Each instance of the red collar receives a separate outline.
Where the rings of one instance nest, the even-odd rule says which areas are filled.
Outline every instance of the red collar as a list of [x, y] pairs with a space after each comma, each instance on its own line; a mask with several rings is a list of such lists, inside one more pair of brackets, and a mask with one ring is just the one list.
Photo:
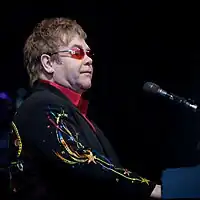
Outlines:
[[81, 94], [77, 93], [74, 91], [70, 89], [60, 85], [54, 82], [53, 82], [46, 80], [40, 80], [41, 82], [46, 83], [56, 88], [62, 92], [76, 107], [80, 110], [83, 115], [86, 115], [87, 113], [88, 105], [88, 101], [83, 99], [81, 96]]

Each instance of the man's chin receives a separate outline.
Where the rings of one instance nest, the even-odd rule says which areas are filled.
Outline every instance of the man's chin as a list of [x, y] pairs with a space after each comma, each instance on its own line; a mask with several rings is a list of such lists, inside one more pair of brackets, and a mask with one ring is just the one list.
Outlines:
[[91, 83], [89, 84], [82, 84], [80, 88], [81, 88], [82, 91], [86, 91], [91, 88]]
[[82, 87], [83, 90], [87, 90], [91, 88], [91, 85], [86, 86]]

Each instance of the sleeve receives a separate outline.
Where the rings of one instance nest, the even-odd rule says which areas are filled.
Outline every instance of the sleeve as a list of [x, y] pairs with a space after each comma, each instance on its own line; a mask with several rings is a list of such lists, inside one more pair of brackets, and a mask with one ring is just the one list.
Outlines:
[[53, 106], [51, 105], [44, 109], [40, 109], [37, 106], [28, 112], [22, 123], [20, 121], [20, 114], [16, 123], [19, 127], [19, 131], [22, 130], [24, 138], [36, 149], [39, 151], [39, 155], [42, 163], [52, 163], [47, 165], [54, 166], [55, 171], [51, 172], [51, 177], [66, 177], [66, 180], [76, 180], [76, 187], [85, 191], [86, 188], [93, 188], [93, 192], [97, 188], [101, 188], [100, 190], [108, 193], [111, 195], [119, 195], [135, 197], [149, 197], [156, 184], [140, 176], [135, 173], [123, 168], [113, 165], [110, 160], [84, 144], [84, 139], [79, 128], [69, 115], [68, 111], [58, 106]]

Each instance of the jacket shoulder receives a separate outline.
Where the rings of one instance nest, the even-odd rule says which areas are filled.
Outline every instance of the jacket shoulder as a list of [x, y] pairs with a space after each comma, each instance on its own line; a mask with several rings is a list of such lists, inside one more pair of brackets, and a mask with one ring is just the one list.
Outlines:
[[71, 105], [68, 99], [63, 97], [61, 97], [47, 90], [42, 90], [44, 91], [38, 91], [33, 93], [23, 101], [19, 108], [17, 108], [14, 118], [14, 122], [18, 122], [18, 120], [22, 121], [21, 119], [25, 120], [25, 121], [29, 119], [37, 119], [37, 116], [41, 115], [49, 109], [49, 108], [52, 109], [56, 108], [56, 110], [60, 109], [64, 109], [66, 113], [67, 112], [71, 112]]
[[38, 106], [40, 107], [43, 106], [47, 106], [49, 104], [55, 104], [60, 105], [65, 104], [66, 107], [67, 105], [67, 99], [65, 99], [47, 90], [43, 90], [45, 91], [39, 91], [35, 92], [28, 97], [29, 98], [25, 99], [21, 105], [18, 110], [20, 111], [21, 110], [25, 108], [27, 109], [30, 108], [30, 109]]

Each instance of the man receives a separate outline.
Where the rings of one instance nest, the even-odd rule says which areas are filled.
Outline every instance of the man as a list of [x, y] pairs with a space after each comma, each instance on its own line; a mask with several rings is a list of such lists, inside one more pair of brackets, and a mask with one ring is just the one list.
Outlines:
[[25, 65], [29, 74], [32, 91], [28, 98], [22, 103], [17, 112], [14, 120], [21, 136], [23, 147], [24, 173], [27, 187], [21, 190], [24, 195], [30, 199], [30, 195], [33, 199], [41, 199], [48, 198], [55, 199], [68, 198], [69, 195], [76, 198], [81, 197], [88, 199], [112, 197], [116, 197], [120, 195], [128, 199], [142, 199], [150, 196], [160, 198], [161, 194], [161, 187], [150, 181], [126, 169], [121, 166], [116, 155], [109, 142], [99, 128], [87, 118], [87, 101], [82, 98], [84, 92], [90, 88], [93, 72], [91, 51], [85, 40], [87, 35], [76, 21], [64, 18], [53, 18], [51, 19], [46, 19], [37, 25], [25, 43], [24, 52]]

